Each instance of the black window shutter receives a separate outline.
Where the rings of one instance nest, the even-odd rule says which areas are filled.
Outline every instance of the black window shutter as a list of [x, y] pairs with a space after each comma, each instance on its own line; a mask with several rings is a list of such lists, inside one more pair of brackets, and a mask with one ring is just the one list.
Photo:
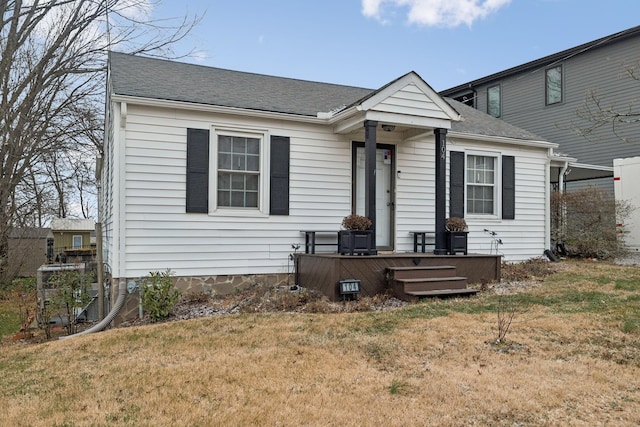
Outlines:
[[464, 217], [464, 210], [465, 184], [464, 176], [465, 160], [465, 156], [464, 152], [450, 152], [450, 183], [449, 206], [449, 217]]
[[186, 212], [191, 213], [208, 213], [209, 171], [209, 130], [195, 129], [187, 129], [187, 163], [186, 186]]
[[502, 219], [515, 219], [515, 158], [512, 156], [502, 156]]
[[290, 138], [281, 136], [272, 136], [270, 150], [270, 215], [289, 215], [289, 182], [290, 160]]

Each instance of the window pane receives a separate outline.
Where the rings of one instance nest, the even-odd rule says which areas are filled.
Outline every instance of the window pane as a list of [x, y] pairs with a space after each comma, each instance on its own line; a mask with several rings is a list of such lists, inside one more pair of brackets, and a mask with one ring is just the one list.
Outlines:
[[552, 104], [557, 103], [562, 101], [562, 68], [563, 67], [559, 66], [546, 70], [546, 104]]
[[231, 195], [231, 206], [236, 207], [245, 207], [244, 202], [244, 193], [242, 192], [233, 192]]
[[233, 152], [236, 153], [242, 153], [242, 154], [246, 153], [246, 138], [237, 137], [233, 137]]
[[246, 193], [246, 207], [252, 207], [257, 208], [258, 204], [257, 202], [258, 198], [258, 193], [256, 192], [250, 192]]
[[246, 188], [247, 190], [256, 191], [258, 190], [258, 184], [259, 180], [257, 175], [248, 175], [246, 181]]
[[258, 171], [259, 169], [259, 156], [251, 155], [249, 155], [246, 159], [246, 170], [249, 171]]
[[259, 140], [256, 138], [248, 138], [247, 141], [247, 149], [246, 151], [248, 154], [259, 155]]
[[218, 204], [219, 206], [228, 207], [230, 206], [230, 202], [231, 192], [229, 191], [220, 191], [219, 189], [218, 194]]
[[242, 155], [236, 154], [234, 152], [232, 159], [233, 159], [232, 170], [238, 171], [242, 171], [246, 170], [245, 167], [246, 158]]
[[219, 173], [218, 176], [218, 189], [222, 190], [223, 189], [230, 189], [231, 187], [231, 177], [229, 173]]
[[231, 152], [231, 148], [232, 138], [228, 136], [219, 136], [219, 152], [224, 152], [229, 153]]
[[500, 104], [500, 86], [494, 86], [489, 88], [488, 89], [487, 96], [488, 98], [487, 113], [495, 117], [501, 117]]
[[244, 175], [240, 174], [233, 174], [231, 177], [231, 186], [232, 190], [238, 190], [243, 191], [245, 188]]
[[220, 153], [218, 157], [218, 168], [228, 170], [232, 169], [231, 168], [231, 155], [226, 153]]

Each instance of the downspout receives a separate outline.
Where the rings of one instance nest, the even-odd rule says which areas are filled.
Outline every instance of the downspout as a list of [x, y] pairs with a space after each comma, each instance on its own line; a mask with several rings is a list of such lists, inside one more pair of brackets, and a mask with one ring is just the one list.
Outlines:
[[565, 161], [563, 166], [560, 171], [559, 175], [559, 179], [558, 184], [559, 182], [559, 189], [558, 187], [559, 192], [564, 193], [564, 177], [568, 169], [569, 165], [568, 161]]
[[72, 335], [64, 336], [60, 337], [60, 339], [65, 339], [73, 337], [102, 331], [106, 328], [117, 315], [124, 305], [125, 303], [128, 292], [127, 286], [122, 281], [119, 285], [119, 291], [117, 299], [112, 309], [104, 319], [97, 324], [88, 329]]
[[[564, 239], [565, 234], [566, 230], [566, 209], [565, 204], [564, 197], [561, 197], [560, 216], [560, 222], [559, 226], [560, 232], [560, 236]], [[569, 162], [565, 161], [559, 175], [559, 186], [558, 190], [561, 195], [565, 193], [564, 185], [564, 178], [569, 166]], [[564, 241], [560, 242], [555, 243], [560, 243], [564, 246]]]

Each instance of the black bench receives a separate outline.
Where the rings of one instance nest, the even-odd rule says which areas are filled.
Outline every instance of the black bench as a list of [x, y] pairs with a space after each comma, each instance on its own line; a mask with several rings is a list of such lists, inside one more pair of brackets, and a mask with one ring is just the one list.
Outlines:
[[[413, 250], [415, 253], [419, 252], [426, 253], [426, 246], [433, 246], [435, 250], [435, 242], [431, 243], [426, 241], [427, 236], [435, 238], [435, 232], [423, 231], [410, 231], [410, 234], [413, 234]], [[417, 250], [420, 249], [420, 251]]]
[[[305, 234], [305, 254], [315, 254], [316, 246], [335, 246], [337, 251], [338, 241], [338, 231], [314, 230], [303, 230], [300, 232]], [[316, 243], [316, 234], [330, 234], [336, 237], [336, 241], [331, 243]]]

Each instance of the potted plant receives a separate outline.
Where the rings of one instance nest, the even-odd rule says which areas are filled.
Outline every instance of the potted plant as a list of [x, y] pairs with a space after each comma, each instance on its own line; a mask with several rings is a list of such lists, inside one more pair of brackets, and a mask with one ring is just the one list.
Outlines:
[[371, 230], [372, 222], [369, 218], [357, 214], [353, 214], [345, 217], [342, 222], [342, 227], [345, 229], [338, 232], [338, 252], [341, 254], [347, 254], [352, 255], [356, 254], [363, 255], [374, 255], [377, 253], [374, 245], [374, 237], [373, 230]]
[[451, 217], [446, 220], [445, 227], [447, 234], [447, 253], [453, 255], [461, 252], [466, 255], [467, 253], [467, 243], [468, 227], [464, 218], [458, 217]]

